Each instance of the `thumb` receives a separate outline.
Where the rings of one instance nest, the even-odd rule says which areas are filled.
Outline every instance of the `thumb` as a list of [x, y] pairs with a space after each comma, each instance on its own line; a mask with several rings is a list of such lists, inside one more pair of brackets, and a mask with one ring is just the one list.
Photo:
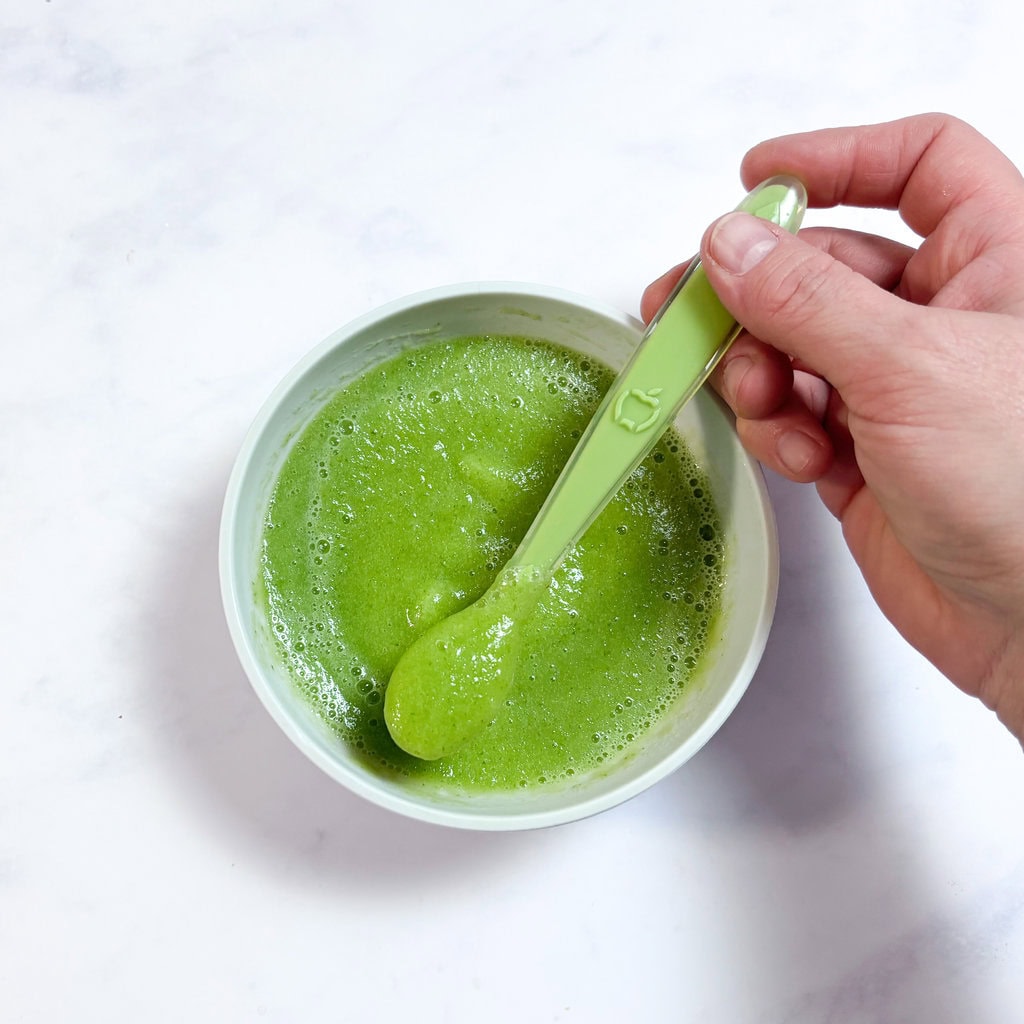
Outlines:
[[901, 347], [891, 342], [908, 329], [907, 319], [915, 314], [913, 308], [823, 251], [767, 221], [744, 213], [731, 213], [713, 223], [703, 238], [701, 253], [704, 269], [721, 302], [752, 335], [810, 366], [840, 390], [894, 362]]

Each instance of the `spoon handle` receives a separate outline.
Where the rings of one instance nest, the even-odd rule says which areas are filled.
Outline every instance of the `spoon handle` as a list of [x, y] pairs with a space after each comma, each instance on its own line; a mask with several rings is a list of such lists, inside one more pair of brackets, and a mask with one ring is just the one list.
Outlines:
[[[508, 566], [552, 572], [652, 448], [686, 402], [698, 391], [741, 329], [716, 296], [697, 256], [647, 329], [630, 360], [612, 384]], [[807, 198], [804, 186], [792, 176], [778, 176], [761, 183], [745, 197], [736, 210], [759, 216], [796, 234], [806, 208]]]

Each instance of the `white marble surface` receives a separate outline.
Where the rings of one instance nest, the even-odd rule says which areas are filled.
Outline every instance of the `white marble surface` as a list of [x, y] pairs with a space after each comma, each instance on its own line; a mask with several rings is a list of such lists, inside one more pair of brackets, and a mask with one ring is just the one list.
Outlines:
[[[1024, 1017], [1024, 761], [1018, 743], [904, 645], [875, 609], [813, 492], [774, 481], [784, 564], [778, 618], [763, 665], [735, 715], [693, 763], [630, 804], [573, 826], [523, 835], [466, 834], [405, 821], [360, 801], [325, 778], [283, 738], [250, 691], [225, 633], [216, 577], [216, 531], [226, 476], [247, 425], [277, 379], [324, 334], [380, 302], [414, 290], [469, 279], [519, 279], [563, 286], [635, 312], [644, 283], [692, 250], [707, 220], [737, 201], [739, 156], [755, 140], [786, 131], [946, 109], [971, 120], [1023, 165], [1018, 17], [1012, 4], [939, 0], [838, 5], [800, 0], [690, 5], [659, 0], [518, 0], [508, 3], [436, 2], [5, 0], [0, 5], [0, 541], [3, 683], [0, 687], [0, 1017], [6, 1021], [715, 1022], [734, 1024], [1021, 1021]], [[889, 217], [851, 213], [844, 221], [901, 230]]]

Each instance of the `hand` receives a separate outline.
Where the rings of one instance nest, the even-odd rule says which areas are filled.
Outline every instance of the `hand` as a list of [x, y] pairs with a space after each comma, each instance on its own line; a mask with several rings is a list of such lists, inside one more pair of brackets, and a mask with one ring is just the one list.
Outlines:
[[[1024, 180], [1008, 159], [969, 126], [946, 115], [924, 115], [880, 125], [813, 132], [763, 142], [748, 153], [741, 168], [747, 188], [776, 173], [792, 173], [806, 182], [812, 206], [852, 205], [895, 209], [924, 242], [916, 249], [876, 236], [825, 228], [805, 229], [798, 238], [746, 214], [729, 214], [708, 228], [701, 249], [705, 269], [722, 302], [746, 328], [713, 376], [713, 384], [736, 413], [738, 433], [751, 454], [792, 480], [814, 482], [824, 503], [842, 523], [844, 537], [880, 607], [906, 638], [962, 689], [981, 698], [1024, 743]], [[648, 287], [641, 308], [650, 319], [682, 272], [678, 267]]]

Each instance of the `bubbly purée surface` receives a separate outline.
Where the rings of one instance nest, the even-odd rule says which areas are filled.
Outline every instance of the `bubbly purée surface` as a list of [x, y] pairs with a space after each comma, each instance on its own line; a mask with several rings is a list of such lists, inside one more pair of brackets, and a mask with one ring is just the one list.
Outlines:
[[480, 596], [521, 539], [613, 377], [608, 369], [566, 349], [527, 339], [486, 336], [435, 342], [400, 355], [338, 391], [303, 431], [286, 458], [267, 510], [257, 586], [280, 656], [308, 700], [360, 757], [379, 771], [466, 789], [511, 788], [555, 783], [628, 755], [629, 747], [680, 694], [694, 674], [719, 610], [723, 562], [717, 514], [706, 482], [677, 436], [668, 433], [568, 556], [524, 631], [523, 656], [502, 714], [482, 735], [447, 759], [423, 763], [401, 752], [390, 739], [382, 717], [383, 692], [399, 655], [428, 626]]

